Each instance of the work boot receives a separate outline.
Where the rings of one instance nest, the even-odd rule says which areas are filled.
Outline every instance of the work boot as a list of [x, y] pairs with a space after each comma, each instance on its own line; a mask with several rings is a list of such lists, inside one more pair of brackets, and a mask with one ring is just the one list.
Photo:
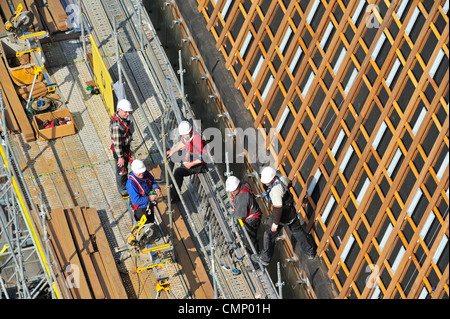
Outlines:
[[306, 256], [308, 260], [311, 260], [315, 258], [316, 254], [315, 250], [312, 250], [310, 251], [306, 253], [305, 252], [305, 256]]
[[261, 259], [260, 255], [258, 254], [255, 254], [251, 255], [251, 260], [254, 262], [258, 264], [262, 264], [265, 268], [266, 267], [269, 265], [269, 262], [267, 262]]
[[252, 253], [249, 254], [250, 257], [250, 261], [254, 269], [256, 269], [260, 268], [260, 264], [258, 262], [254, 261], [252, 257]]
[[127, 190], [125, 190], [121, 192], [121, 195], [123, 199], [125, 199], [129, 198], [129, 194]]

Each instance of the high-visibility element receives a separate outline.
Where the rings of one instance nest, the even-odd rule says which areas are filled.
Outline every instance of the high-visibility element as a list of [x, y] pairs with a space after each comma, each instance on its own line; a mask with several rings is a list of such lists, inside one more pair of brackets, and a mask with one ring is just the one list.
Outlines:
[[100, 96], [101, 96], [106, 108], [106, 109], [111, 118], [115, 112], [114, 98], [113, 93], [113, 87], [112, 85], [113, 81], [109, 72], [104, 62], [101, 54], [96, 44], [92, 34], [91, 33], [90, 37], [92, 48], [93, 70], [94, 74], [94, 78], [96, 85], [100, 92]]
[[8, 249], [10, 248], [9, 245], [5, 244], [4, 244], [2, 249], [0, 251], [0, 261], [4, 258]]

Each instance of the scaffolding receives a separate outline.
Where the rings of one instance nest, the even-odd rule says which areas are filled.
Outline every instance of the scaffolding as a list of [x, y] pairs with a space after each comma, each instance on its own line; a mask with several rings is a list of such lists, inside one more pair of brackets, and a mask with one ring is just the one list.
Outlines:
[[[327, 275], [335, 284], [340, 298], [449, 298], [448, 230], [449, 226], [449, 120], [449, 33], [449, 0], [433, 1], [404, 0], [391, 2], [358, 0], [340, 1], [288, 1], [266, 0], [236, 1], [192, 0], [216, 42], [216, 48], [223, 54], [225, 65], [234, 79], [234, 85], [242, 94], [245, 106], [254, 118], [254, 126], [263, 129], [277, 128], [278, 135], [266, 137], [270, 151], [279, 155], [279, 170], [296, 182], [292, 189], [298, 209], [317, 245], [317, 251], [327, 268]], [[302, 207], [302, 200], [306, 195], [308, 206]]]
[[[5, 124], [0, 119], [2, 132], [0, 150], [2, 160], [0, 164], [0, 298], [13, 299], [59, 298], [59, 288], [54, 279], [55, 275], [51, 266], [53, 258], [48, 248], [47, 236], [42, 240], [37, 230], [36, 223], [43, 225], [42, 220], [45, 216], [45, 212], [38, 212], [35, 206], [27, 200], [27, 190], [23, 186], [23, 176], [16, 166], [14, 154], [11, 149]], [[3, 120], [5, 115], [2, 94], [0, 89], [0, 108]]]
[[[207, 173], [193, 176], [189, 179], [185, 179], [188, 191], [178, 188], [176, 182], [172, 183], [180, 197], [183, 216], [197, 246], [197, 249], [210, 270], [210, 275], [217, 289], [213, 294], [219, 298], [279, 298], [271, 280], [263, 270], [255, 269], [243, 245], [244, 235], [241, 229], [236, 228], [231, 216], [231, 205], [224, 187], [223, 177], [218, 172], [211, 157], [207, 162], [211, 164]], [[133, 48], [140, 49], [153, 80], [157, 96], [163, 101], [164, 110], [158, 125], [154, 125], [155, 119], [152, 115], [141, 117], [151, 135], [156, 150], [153, 159], [157, 153], [162, 159], [167, 190], [171, 181], [175, 181], [171, 166], [165, 156], [167, 147], [173, 142], [168, 133], [176, 129], [179, 123], [183, 118], [193, 121], [194, 130], [201, 131], [192, 111], [183, 93], [182, 85], [176, 81], [175, 72], [169, 67], [170, 79], [164, 75], [161, 65], [170, 66], [141, 1], [128, 1], [111, 2], [104, 4], [105, 12], [115, 12], [113, 19], [115, 25], [121, 25], [126, 17], [131, 17], [131, 22], [122, 27], [122, 32], [115, 32], [118, 38], [116, 42], [120, 47], [122, 52], [126, 52]], [[116, 61], [118, 68], [118, 78], [124, 78], [126, 85], [137, 105], [148, 108], [147, 102], [142, 100], [127, 71], [122, 65], [121, 59], [131, 59], [131, 54], [124, 54]], [[150, 38], [165, 63], [155, 63], [156, 59], [151, 51]], [[173, 211], [168, 197], [168, 214], [172, 216]], [[215, 243], [211, 242], [207, 234], [212, 231]], [[101, 35], [94, 28], [93, 33], [100, 39]], [[181, 110], [176, 97], [181, 92], [180, 100]], [[214, 268], [215, 261], [220, 266]], [[115, 47], [115, 53], [120, 51]], [[86, 6], [83, 10], [89, 10]]]
[[[184, 96], [178, 96], [182, 90], [158, 40], [141, 1], [107, 1], [81, 1], [81, 41], [84, 59], [90, 47], [86, 40], [87, 33], [100, 43], [114, 35], [115, 44], [109, 47], [110, 42], [99, 48], [112, 75], [124, 88], [123, 93], [139, 107], [134, 114], [139, 116], [143, 144], [148, 147], [149, 156], [152, 161], [163, 165], [167, 190], [174, 177], [164, 153], [171, 143], [168, 132], [176, 128], [182, 118], [195, 120], [191, 110]], [[230, 214], [231, 206], [223, 185], [223, 178], [213, 166], [207, 174], [191, 177], [181, 189], [173, 183], [182, 200], [179, 206], [202, 261], [216, 284], [214, 294], [215, 298], [278, 298], [270, 278], [254, 268], [244, 248], [242, 232], [232, 224]], [[2, 150], [2, 207], [1, 242], [2, 296], [10, 298], [14, 295], [21, 298], [61, 298], [60, 290], [68, 288], [63, 284], [59, 285], [54, 274], [59, 272], [58, 277], [64, 278], [54, 263], [45, 226], [46, 212], [37, 209], [27, 188], [18, 164], [14, 162], [14, 153], [9, 144], [7, 133], [3, 133]], [[150, 95], [157, 100], [156, 107], [141, 95], [150, 81], [156, 92]], [[198, 195], [186, 196], [188, 188], [199, 188]], [[168, 198], [168, 212], [171, 229], [173, 209]], [[57, 192], [58, 202], [64, 206], [71, 205], [73, 198], [64, 203]], [[44, 199], [39, 207], [52, 207]], [[203, 235], [210, 232], [216, 242]], [[77, 175], [77, 181], [81, 182], [82, 176]], [[144, 130], [151, 134], [143, 137]], [[136, 65], [145, 66], [136, 70]], [[162, 113], [158, 108], [162, 104]], [[115, 63], [118, 68], [111, 68]], [[177, 106], [181, 99], [181, 107]]]

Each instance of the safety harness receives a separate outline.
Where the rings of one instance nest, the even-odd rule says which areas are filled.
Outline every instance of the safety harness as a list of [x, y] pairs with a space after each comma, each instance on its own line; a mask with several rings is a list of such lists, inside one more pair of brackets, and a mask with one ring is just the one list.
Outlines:
[[[115, 112], [110, 121], [111, 124], [115, 121], [119, 123], [125, 130], [125, 133], [123, 137], [123, 140], [126, 140], [128, 134], [130, 129], [129, 126], [125, 125], [125, 124], [122, 120]], [[130, 149], [129, 154], [125, 153], [122, 154], [126, 157], [128, 157], [127, 158], [131, 165], [132, 161], [131, 156], [131, 151]], [[113, 151], [115, 150], [114, 146], [114, 142], [113, 142], [110, 147], [111, 151]], [[115, 140], [112, 137], [113, 141]]]
[[200, 135], [195, 131], [193, 131], [193, 133], [190, 139], [188, 140], [183, 139], [184, 145], [184, 149], [186, 150], [185, 161], [188, 161], [189, 158], [194, 155], [200, 155], [203, 153], [203, 149], [200, 149], [196, 147], [196, 144], [198, 143], [194, 143], [194, 136], [197, 135], [200, 137], [202, 144], [204, 143], [204, 142]]
[[280, 184], [282, 186], [284, 195], [282, 200], [283, 202], [283, 206], [292, 204], [293, 202], [293, 197], [291, 193], [285, 184], [280, 180], [279, 176], [275, 175], [276, 181], [268, 187], [266, 192], [262, 192], [261, 195], [262, 196], [268, 200], [272, 200], [271, 199], [269, 195], [273, 187]]
[[[141, 196], [156, 195], [156, 194], [157, 193], [152, 190], [150, 191], [150, 194], [146, 194], [143, 189], [139, 182], [138, 181], [134, 176], [130, 175], [129, 174], [129, 178], [133, 180], [137, 185], [140, 191], [140, 194]], [[131, 203], [132, 207], [133, 212], [134, 211], [138, 209], [139, 205], [138, 205]], [[151, 178], [145, 177], [151, 186], [152, 182], [150, 179]], [[151, 193], [152, 192], [154, 192], [154, 194]]]
[[[249, 193], [252, 200], [252, 205], [249, 210], [245, 219], [243, 220], [246, 221], [250, 218], [261, 218], [261, 210], [258, 210], [255, 214], [253, 211], [253, 205], [254, 197], [253, 193], [245, 184], [241, 183], [240, 184], [240, 190], [238, 194], [235, 195], [237, 195], [248, 192]], [[232, 196], [232, 200], [234, 206], [234, 200], [235, 196], [233, 195]]]

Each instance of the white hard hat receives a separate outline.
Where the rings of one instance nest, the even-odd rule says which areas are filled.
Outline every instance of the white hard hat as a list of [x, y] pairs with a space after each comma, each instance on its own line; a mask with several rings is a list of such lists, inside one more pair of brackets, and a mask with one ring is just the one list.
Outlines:
[[179, 124], [178, 129], [179, 135], [186, 135], [190, 133], [192, 129], [192, 125], [187, 121], [183, 121]]
[[132, 171], [136, 174], [139, 174], [145, 172], [146, 170], [145, 164], [141, 160], [137, 159], [136, 159], [132, 161], [131, 167]]
[[269, 184], [273, 179], [276, 175], [276, 171], [274, 168], [270, 167], [265, 167], [261, 172], [261, 182], [264, 184]]
[[117, 105], [117, 108], [122, 110], [126, 112], [132, 112], [133, 110], [131, 106], [131, 104], [128, 100], [124, 99], [123, 99], [119, 101]]
[[240, 180], [237, 177], [233, 176], [229, 176], [226, 181], [226, 191], [231, 192], [235, 191], [239, 185], [240, 184]]

